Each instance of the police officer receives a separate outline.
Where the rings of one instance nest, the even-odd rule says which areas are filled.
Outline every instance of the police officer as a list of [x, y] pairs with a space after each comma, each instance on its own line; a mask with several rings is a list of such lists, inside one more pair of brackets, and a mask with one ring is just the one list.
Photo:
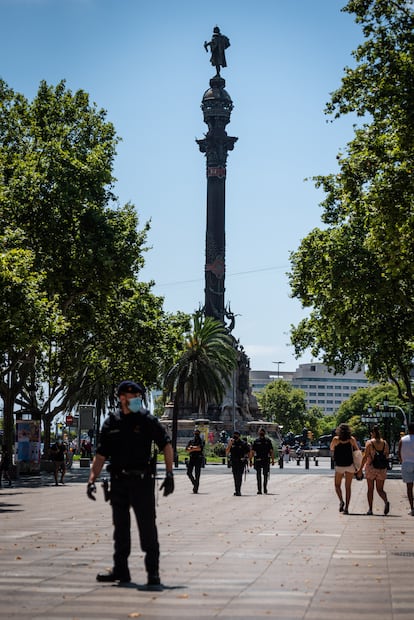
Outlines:
[[230, 454], [231, 460], [231, 464], [235, 487], [235, 496], [241, 496], [241, 487], [243, 474], [247, 466], [250, 450], [249, 444], [241, 439], [239, 431], [235, 430], [233, 433], [233, 438], [229, 440], [226, 450], [226, 455]]
[[270, 469], [270, 461], [273, 466], [274, 464], [274, 452], [271, 440], [266, 436], [264, 427], [259, 429], [258, 436], [253, 443], [250, 455], [250, 465], [252, 465], [254, 460], [254, 467], [256, 471], [257, 483], [257, 494], [262, 494], [262, 474], [263, 476], [263, 489], [265, 494], [267, 494], [267, 486]]
[[164, 490], [164, 496], [172, 493], [174, 489], [173, 472], [173, 452], [169, 437], [160, 422], [143, 407], [144, 387], [132, 381], [122, 381], [118, 387], [119, 407], [106, 418], [102, 427], [96, 452], [91, 468], [87, 489], [88, 498], [95, 500], [96, 481], [107, 458], [111, 459], [109, 468], [111, 480], [110, 497], [114, 528], [114, 544], [113, 567], [110, 573], [99, 573], [96, 578], [101, 582], [130, 582], [128, 563], [131, 547], [130, 518], [130, 506], [133, 510], [138, 524], [141, 547], [145, 554], [145, 565], [148, 576], [147, 587], [160, 587], [159, 566], [159, 547], [156, 521], [154, 489], [155, 485], [154, 473], [155, 469], [151, 460], [151, 449], [153, 440], [164, 453], [166, 476], [160, 488]]
[[193, 439], [189, 441], [186, 447], [186, 450], [189, 454], [189, 461], [187, 467], [187, 475], [190, 479], [193, 485], [193, 493], [198, 493], [201, 470], [204, 458], [204, 442], [201, 437], [199, 429], [195, 429]]

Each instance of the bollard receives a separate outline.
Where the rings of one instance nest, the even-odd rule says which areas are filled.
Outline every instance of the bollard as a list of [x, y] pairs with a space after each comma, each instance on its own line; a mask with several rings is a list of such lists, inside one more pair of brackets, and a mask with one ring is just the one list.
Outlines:
[[279, 458], [279, 465], [280, 469], [283, 469], [283, 456], [282, 454]]
[[309, 457], [307, 454], [305, 457], [305, 469], [309, 469]]
[[315, 466], [318, 466], [318, 459], [316, 456], [314, 460]]
[[334, 460], [331, 456], [331, 467], [329, 467], [333, 470], [335, 466], [334, 461]]

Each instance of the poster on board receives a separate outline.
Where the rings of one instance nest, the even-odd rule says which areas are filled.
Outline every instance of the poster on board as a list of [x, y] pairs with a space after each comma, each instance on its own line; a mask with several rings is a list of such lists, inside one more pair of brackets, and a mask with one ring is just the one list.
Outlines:
[[18, 465], [20, 473], [34, 473], [40, 471], [41, 434], [40, 425], [40, 421], [30, 420], [17, 420], [16, 424], [17, 438], [17, 448], [16, 452]]

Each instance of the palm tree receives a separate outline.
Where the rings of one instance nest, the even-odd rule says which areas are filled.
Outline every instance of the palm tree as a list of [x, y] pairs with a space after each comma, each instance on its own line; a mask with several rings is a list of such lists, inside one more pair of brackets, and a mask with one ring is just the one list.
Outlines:
[[237, 353], [232, 339], [221, 322], [197, 312], [192, 316], [193, 328], [185, 337], [184, 350], [175, 362], [167, 372], [164, 379], [164, 392], [167, 397], [173, 398], [172, 446], [176, 456], [178, 417], [180, 405], [191, 403], [201, 414], [205, 413], [209, 403], [213, 402], [219, 404], [225, 395], [226, 388], [230, 385], [232, 370], [237, 366]]

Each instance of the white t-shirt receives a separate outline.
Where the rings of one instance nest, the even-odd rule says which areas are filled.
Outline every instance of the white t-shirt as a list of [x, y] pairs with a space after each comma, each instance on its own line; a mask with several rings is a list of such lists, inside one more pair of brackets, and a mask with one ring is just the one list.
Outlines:
[[414, 463], [414, 436], [412, 433], [401, 438], [401, 456], [402, 462], [409, 462]]

